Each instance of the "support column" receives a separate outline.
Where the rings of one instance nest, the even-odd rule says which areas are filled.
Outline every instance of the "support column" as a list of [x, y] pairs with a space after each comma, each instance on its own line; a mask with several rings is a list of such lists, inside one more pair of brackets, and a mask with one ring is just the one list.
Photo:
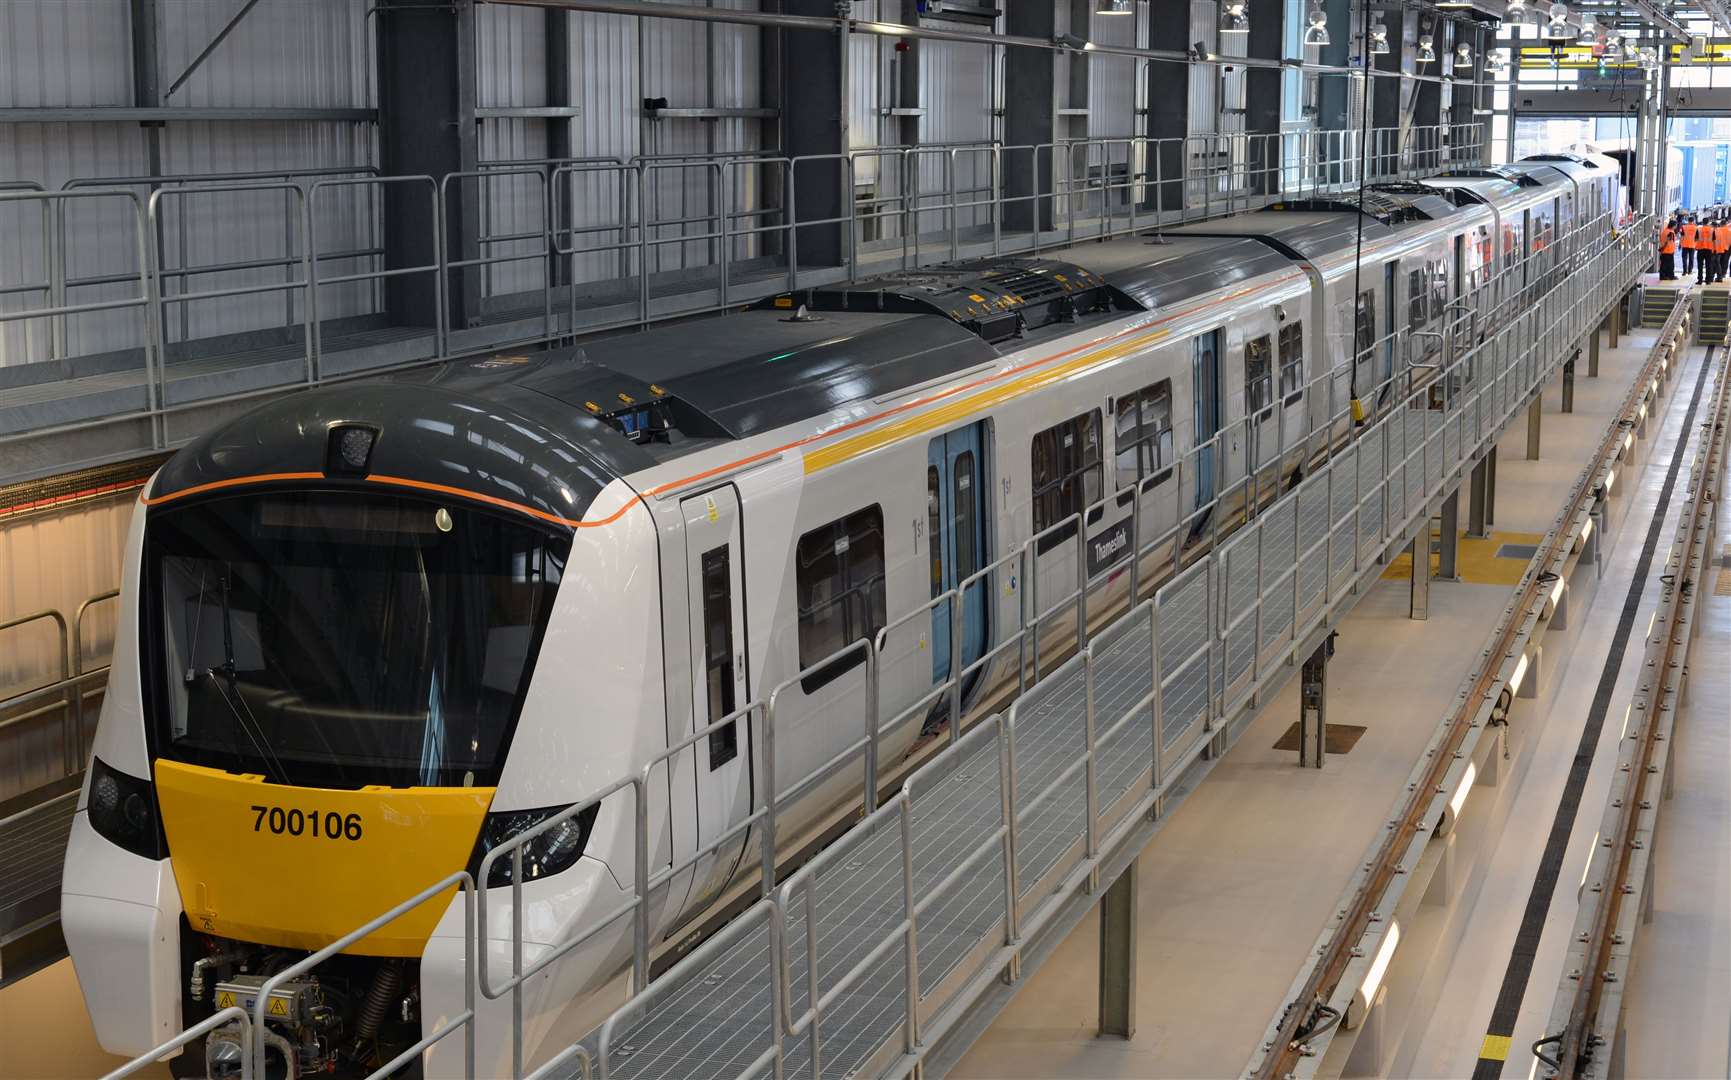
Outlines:
[[1429, 554], [1430, 540], [1429, 521], [1427, 518], [1414, 536], [1409, 546], [1412, 567], [1410, 578], [1409, 618], [1422, 622], [1428, 619], [1428, 593], [1430, 578], [1430, 561]]
[[1336, 633], [1330, 631], [1301, 666], [1299, 762], [1301, 767], [1312, 766], [1319, 769], [1323, 767], [1326, 754], [1326, 694], [1328, 661], [1332, 658]]
[[1595, 378], [1599, 376], [1599, 328], [1595, 327], [1588, 339], [1588, 378]]
[[1484, 510], [1484, 519], [1487, 526], [1495, 524], [1495, 517], [1498, 449], [1493, 444], [1488, 453], [1486, 459], [1487, 465], [1486, 472]]
[[1466, 534], [1469, 538], [1483, 539], [1488, 536], [1488, 521], [1487, 512], [1489, 488], [1488, 477], [1490, 460], [1488, 455], [1474, 465], [1470, 473], [1468, 485], [1468, 523]]
[[1540, 451], [1542, 416], [1542, 392], [1535, 395], [1528, 408], [1526, 440], [1526, 452], [1527, 460], [1539, 460]]
[[[478, 160], [474, 73], [475, 14], [471, 0], [459, 0], [455, 4], [379, 6], [377, 23], [380, 171], [382, 175], [425, 175], [438, 178], [452, 172], [474, 170]], [[431, 228], [431, 193], [425, 185], [405, 182], [379, 185], [383, 207], [385, 265], [390, 270], [435, 263], [437, 238]], [[430, 274], [395, 275], [384, 280], [385, 307], [392, 325], [429, 327], [437, 324], [436, 288], [447, 289], [448, 326], [465, 326], [478, 316], [478, 277], [468, 273], [453, 273], [451, 281], [435, 284]], [[444, 227], [445, 250], [453, 259], [474, 257], [474, 183], [451, 183]]]
[[[1149, 208], [1168, 214], [1183, 206], [1186, 159], [1183, 141], [1188, 132], [1189, 69], [1185, 64], [1156, 62], [1147, 67], [1146, 133], [1151, 142], [1158, 140], [1147, 167], [1160, 182], [1148, 185]], [[1149, 48], [1184, 52], [1190, 50], [1189, 21], [1187, 10], [1149, 19]]]
[[[1413, 132], [1408, 136], [1415, 148], [1414, 163], [1421, 168], [1435, 168], [1439, 144], [1436, 140], [1436, 128], [1441, 122], [1442, 84], [1432, 81], [1419, 81], [1412, 85], [1413, 103], [1412, 120]], [[1453, 55], [1452, 22], [1426, 16], [1419, 17], [1419, 32], [1433, 34], [1433, 44], [1438, 60], [1419, 68], [1425, 75], [1436, 75], [1448, 70], [1452, 75]], [[1415, 129], [1428, 129], [1421, 137]]]
[[[783, 79], [780, 95], [783, 105], [784, 154], [789, 157], [842, 154], [848, 149], [848, 116], [838, 72], [844, 71], [846, 58], [843, 35], [833, 30], [786, 30]], [[793, 184], [794, 216], [799, 221], [837, 220], [845, 215], [852, 198], [843, 164], [837, 160], [801, 163]], [[838, 223], [796, 228], [793, 246], [799, 268], [844, 265], [846, 225]], [[831, 0], [784, 0], [782, 10], [789, 14], [834, 18], [836, 8]]]
[[[1277, 195], [1281, 189], [1281, 125], [1282, 69], [1251, 67], [1245, 71], [1245, 129], [1250, 141], [1248, 150], [1249, 186], [1254, 194]], [[1270, 60], [1281, 60], [1286, 6], [1283, 0], [1250, 0], [1248, 11], [1251, 21], [1246, 48], [1246, 57]]]
[[[1055, 78], [1056, 54], [1044, 49], [1010, 48], [1004, 52], [1005, 144], [1012, 147], [1039, 146], [1055, 141]], [[1003, 153], [1002, 170], [1005, 199], [1003, 218], [1006, 228], [1019, 231], [1049, 230], [1053, 227], [1051, 198], [1031, 199], [1034, 194], [1052, 191], [1053, 154], [1018, 150]], [[1009, 4], [1006, 13], [1006, 33], [1051, 40], [1056, 32], [1056, 2]], [[1174, 66], [1154, 64], [1151, 68]]]
[[[1319, 172], [1317, 180], [1323, 183], [1340, 183], [1344, 178], [1344, 170], [1336, 159], [1343, 153], [1343, 133], [1357, 126], [1356, 117], [1350, 116], [1351, 88], [1358, 76], [1346, 74], [1320, 74], [1312, 77], [1317, 78], [1317, 139], [1313, 155], [1328, 163]], [[1349, 0], [1323, 0], [1331, 31], [1331, 43], [1317, 50], [1316, 62], [1339, 68], [1346, 67], [1358, 51], [1358, 5]]]
[[[543, 22], [544, 74], [546, 101], [549, 106], [569, 108], [574, 105], [571, 83], [570, 48], [570, 12], [549, 7], [545, 10]], [[572, 117], [548, 118], [546, 122], [546, 156], [552, 159], [572, 157]], [[550, 192], [550, 207], [554, 221], [567, 229], [572, 223], [571, 180], [562, 176]], [[567, 259], [555, 256], [549, 259], [549, 279], [555, 287], [570, 285], [570, 266]], [[554, 165], [547, 168], [547, 181], [552, 185]], [[559, 245], [571, 247], [571, 240], [555, 238]]]
[[1458, 487], [1443, 500], [1440, 515], [1440, 541], [1439, 564], [1436, 579], [1440, 581], [1458, 581], [1459, 508], [1460, 492]]
[[1408, 32], [1408, 19], [1403, 8], [1381, 10], [1371, 9], [1370, 16], [1373, 26], [1379, 19], [1388, 26], [1390, 52], [1373, 57], [1372, 74], [1367, 91], [1370, 95], [1372, 128], [1382, 130], [1374, 134], [1367, 132], [1363, 136], [1373, 140], [1369, 150], [1373, 179], [1392, 177], [1398, 162], [1398, 152], [1393, 140], [1401, 127], [1402, 92], [1406, 80], [1379, 73], [1398, 73], [1408, 69], [1408, 59], [1414, 35]]
[[1135, 1032], [1137, 863], [1133, 858], [1107, 890], [1101, 902], [1100, 917], [1099, 1001], [1099, 1034], [1131, 1039]]
[[1571, 358], [1563, 364], [1561, 383], [1561, 412], [1567, 414], [1574, 412], [1574, 391], [1576, 358]]
[[1614, 350], [1619, 347], [1620, 324], [1622, 319], [1623, 309], [1627, 301], [1627, 295], [1619, 298], [1617, 302], [1613, 305], [1609, 314], [1609, 347]]

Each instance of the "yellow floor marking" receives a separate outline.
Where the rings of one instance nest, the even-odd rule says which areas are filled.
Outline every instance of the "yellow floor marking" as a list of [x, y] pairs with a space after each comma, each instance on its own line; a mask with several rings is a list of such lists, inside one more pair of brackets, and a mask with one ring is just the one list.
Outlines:
[[[1469, 583], [1513, 586], [1518, 583], [1528, 563], [1528, 558], [1506, 558], [1497, 556], [1497, 551], [1505, 544], [1535, 545], [1542, 541], [1544, 534], [1536, 533], [1493, 531], [1488, 538], [1476, 539], [1460, 535], [1457, 553], [1457, 571], [1461, 581]], [[1409, 553], [1404, 553], [1392, 560], [1381, 576], [1383, 580], [1411, 580], [1411, 558]], [[1431, 559], [1433, 578], [1440, 560], [1434, 554]]]
[[1484, 1039], [1479, 1057], [1484, 1060], [1506, 1061], [1511, 1044], [1511, 1037], [1487, 1034]]

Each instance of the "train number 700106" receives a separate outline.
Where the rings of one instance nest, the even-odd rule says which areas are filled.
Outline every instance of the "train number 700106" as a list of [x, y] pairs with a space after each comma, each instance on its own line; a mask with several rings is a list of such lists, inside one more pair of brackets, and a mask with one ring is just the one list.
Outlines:
[[360, 814], [352, 812], [345, 815], [332, 811], [306, 810], [273, 806], [252, 805], [250, 809], [255, 812], [254, 832], [267, 831], [279, 835], [322, 837], [327, 839], [357, 841], [361, 839], [363, 832]]

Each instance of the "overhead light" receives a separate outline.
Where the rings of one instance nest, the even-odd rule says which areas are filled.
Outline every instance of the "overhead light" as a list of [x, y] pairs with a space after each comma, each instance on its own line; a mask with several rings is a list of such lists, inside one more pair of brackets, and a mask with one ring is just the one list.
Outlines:
[[1322, 0], [1311, 0], [1307, 16], [1307, 25], [1303, 39], [1303, 45], [1320, 47], [1329, 45], [1331, 40], [1327, 24], [1327, 15], [1323, 7]]
[[1576, 32], [1575, 27], [1568, 22], [1568, 9], [1566, 4], [1558, 2], [1551, 5], [1549, 9], [1549, 19], [1544, 31], [1546, 37], [1553, 40], [1568, 39], [1574, 37]]
[[1583, 16], [1581, 26], [1576, 39], [1578, 44], [1587, 45], [1593, 45], [1599, 43], [1599, 31], [1596, 23], [1588, 21], [1588, 17]]
[[1508, 0], [1504, 15], [1504, 21], [1512, 22], [1526, 19], [1530, 16], [1527, 0]]
[[1613, 34], [1606, 41], [1603, 58], [1607, 62], [1621, 62], [1624, 58], [1622, 42], [1620, 36]]
[[1419, 36], [1416, 63], [1427, 63], [1436, 61], [1433, 37], [1430, 33]]
[[1390, 53], [1390, 47], [1388, 39], [1389, 30], [1386, 24], [1380, 21], [1370, 27], [1370, 54], [1375, 55], [1386, 55]]
[[1133, 0], [1099, 0], [1095, 9], [1095, 15], [1129, 15], [1134, 13]]
[[1485, 65], [1486, 71], [1493, 74], [1500, 74], [1506, 69], [1508, 61], [1506, 50], [1494, 49], [1487, 54]]
[[1219, 14], [1218, 29], [1219, 33], [1249, 33], [1250, 23], [1247, 8], [1248, 0], [1222, 0]]
[[1471, 47], [1468, 43], [1462, 43], [1456, 46], [1455, 55], [1455, 70], [1470, 70], [1473, 65], [1473, 57]]

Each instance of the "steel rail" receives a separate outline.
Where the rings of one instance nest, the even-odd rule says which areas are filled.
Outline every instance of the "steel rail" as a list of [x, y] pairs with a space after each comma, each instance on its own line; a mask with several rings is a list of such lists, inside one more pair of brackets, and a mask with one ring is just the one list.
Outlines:
[[[1384, 834], [1371, 861], [1371, 869], [1321, 953], [1301, 991], [1287, 1002], [1275, 1037], [1250, 1075], [1263, 1080], [1293, 1075], [1299, 1060], [1310, 1053], [1305, 1043], [1319, 1008], [1333, 997], [1388, 888], [1400, 872], [1401, 858], [1420, 831], [1455, 759], [1455, 753], [1499, 681], [1506, 653], [1520, 634], [1525, 619], [1508, 616], [1500, 626], [1495, 643], [1478, 662], [1470, 688], [1445, 722], [1447, 731], [1430, 757], [1421, 781], [1411, 786], [1402, 810]], [[1618, 416], [1633, 416], [1651, 386], [1683, 316], [1689, 296], [1682, 291], [1641, 372], [1632, 385]], [[1621, 449], [1623, 428], [1612, 423], [1606, 433], [1559, 521], [1572, 521], [1598, 497], [1590, 481]], [[1572, 533], [1566, 530], [1551, 530], [1529, 567], [1550, 566], [1563, 545], [1573, 545]], [[1523, 578], [1518, 599], [1509, 606], [1510, 614], [1526, 611], [1549, 585], [1530, 569]]]
[[1696, 589], [1690, 567], [1697, 565], [1710, 532], [1723, 465], [1724, 433], [1731, 400], [1731, 351], [1721, 358], [1709, 418], [1704, 422], [1692, 500], [1683, 512], [1672, 550], [1682, 554], [1671, 568], [1672, 580], [1661, 600], [1658, 639], [1652, 639], [1643, 668], [1655, 682], [1637, 691], [1639, 725], [1632, 716], [1629, 727], [1640, 732], [1641, 743], [1629, 768], [1629, 787], [1614, 804], [1617, 828], [1607, 842], [1615, 868], [1600, 891], [1585, 950], [1588, 958], [1577, 979], [1567, 1026], [1561, 1034], [1556, 1076], [1579, 1077], [1592, 1059], [1596, 1033], [1600, 1044], [1608, 1045], [1615, 1035], [1596, 1032], [1601, 1000], [1613, 965], [1612, 948], [1629, 944], [1614, 933], [1629, 892], [1625, 887], [1636, 845], [1632, 842], [1644, 809], [1650, 808], [1646, 794], [1661, 725], [1654, 721], [1659, 713], [1676, 705], [1680, 686], [1673, 667], [1679, 647], [1679, 632], [1687, 636], [1685, 599]]

